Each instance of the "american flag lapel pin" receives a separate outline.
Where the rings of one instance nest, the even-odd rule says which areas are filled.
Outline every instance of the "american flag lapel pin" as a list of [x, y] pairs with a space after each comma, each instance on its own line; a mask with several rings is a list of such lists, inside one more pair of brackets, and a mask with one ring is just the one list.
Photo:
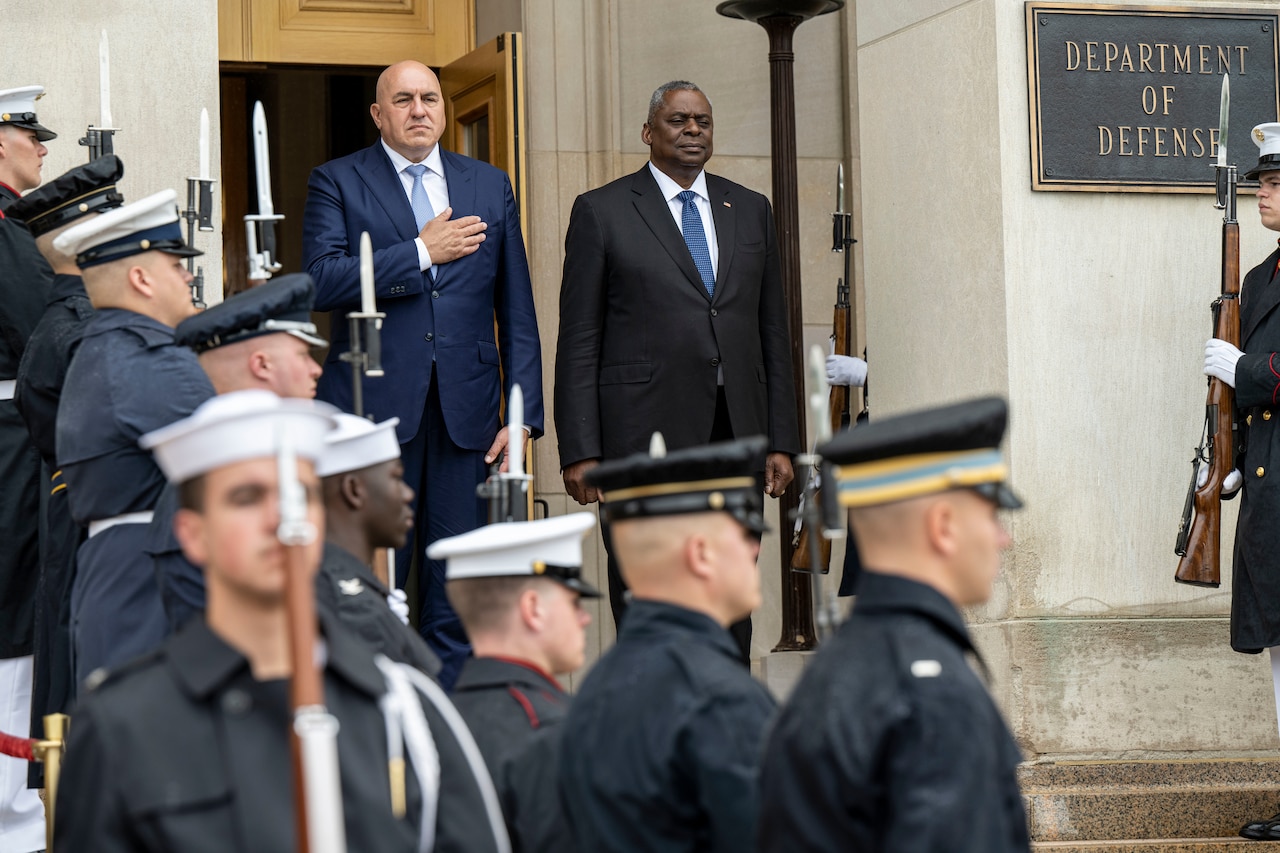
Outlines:
[[732, 206], [730, 202], [726, 201], [722, 204], [727, 208], [731, 208]]

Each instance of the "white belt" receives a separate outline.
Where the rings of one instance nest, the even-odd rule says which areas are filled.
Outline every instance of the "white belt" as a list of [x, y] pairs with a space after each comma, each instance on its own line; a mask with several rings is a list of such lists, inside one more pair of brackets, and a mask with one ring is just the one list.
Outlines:
[[127, 513], [106, 519], [91, 521], [88, 528], [88, 534], [91, 538], [114, 526], [124, 524], [147, 524], [151, 522], [154, 515], [154, 511], [141, 511], [137, 512]]
[[16, 380], [0, 380], [0, 402], [14, 399], [16, 388]]

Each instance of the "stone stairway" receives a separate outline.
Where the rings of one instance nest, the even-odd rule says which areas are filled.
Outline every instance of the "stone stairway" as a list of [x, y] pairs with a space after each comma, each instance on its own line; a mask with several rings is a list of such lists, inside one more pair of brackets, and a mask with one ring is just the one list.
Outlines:
[[1280, 842], [1266, 843], [1241, 839], [1236, 832], [1247, 821], [1280, 812], [1280, 759], [1223, 759], [1219, 760], [1156, 761], [1045, 762], [1022, 765], [1020, 776], [1035, 851], [1130, 853], [1209, 853], [1223, 851], [1238, 853], [1250, 847], [1280, 850]]

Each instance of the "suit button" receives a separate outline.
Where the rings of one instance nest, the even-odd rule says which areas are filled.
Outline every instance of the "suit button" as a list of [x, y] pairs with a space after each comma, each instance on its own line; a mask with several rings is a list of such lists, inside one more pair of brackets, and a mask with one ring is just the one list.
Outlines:
[[718, 357], [710, 359], [710, 366], [720, 366], [721, 361]]
[[710, 316], [714, 317], [718, 316], [718, 313], [716, 309], [712, 308], [710, 312]]
[[222, 696], [222, 705], [225, 712], [232, 715], [236, 715], [243, 714], [252, 708], [252, 700], [246, 692], [237, 688], [233, 688]]
[[1265, 472], [1264, 467], [1260, 466], [1256, 469], [1256, 476], [1260, 478], [1263, 477]]
[[1264, 421], [1269, 421], [1272, 416], [1270, 410], [1264, 410], [1262, 416]]
[[429, 342], [433, 341], [434, 337], [433, 333], [429, 332], [425, 334], [425, 341]]
[[438, 298], [439, 298], [439, 293], [437, 290], [433, 290], [431, 294], [433, 299]]

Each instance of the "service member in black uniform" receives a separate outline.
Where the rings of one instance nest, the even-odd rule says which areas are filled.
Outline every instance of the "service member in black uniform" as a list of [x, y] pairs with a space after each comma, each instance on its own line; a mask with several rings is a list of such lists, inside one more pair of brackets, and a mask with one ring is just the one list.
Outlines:
[[56, 443], [72, 515], [88, 532], [89, 539], [78, 549], [71, 604], [72, 651], [77, 687], [98, 667], [113, 666], [154, 648], [166, 634], [166, 624], [151, 559], [144, 551], [146, 531], [165, 479], [150, 456], [136, 445], [140, 435], [185, 417], [215, 392], [192, 352], [174, 345], [173, 327], [194, 312], [184, 258], [201, 254], [184, 243], [172, 190], [166, 190], [76, 225], [54, 240], [55, 250], [75, 256], [96, 313], [86, 324], [67, 373], [57, 419]]
[[317, 464], [317, 474], [322, 478], [326, 519], [324, 554], [316, 582], [317, 603], [321, 612], [334, 614], [373, 648], [393, 660], [410, 665], [434, 677], [441, 670], [441, 662], [419, 633], [408, 626], [408, 606], [402, 591], [392, 592], [372, 569], [377, 549], [403, 548], [413, 524], [412, 490], [404, 481], [400, 447], [394, 431], [399, 419], [393, 418], [378, 424], [351, 414], [339, 414], [337, 428], [327, 436], [324, 454]]
[[840, 504], [848, 507], [865, 566], [852, 615], [809, 665], [771, 732], [761, 772], [759, 851], [919, 851], [923, 853], [1000, 853], [1030, 850], [1027, 825], [1016, 775], [1020, 752], [970, 657], [983, 672], [959, 608], [987, 601], [1009, 539], [997, 511], [1022, 505], [1006, 485], [1007, 469], [999, 450], [1008, 412], [1004, 400], [988, 398], [871, 422], [840, 434], [818, 452], [835, 465]]
[[557, 755], [563, 731], [559, 725], [571, 701], [556, 678], [577, 671], [585, 661], [585, 629], [592, 617], [581, 607], [582, 598], [600, 598], [599, 591], [581, 579], [583, 534], [595, 525], [595, 517], [587, 512], [533, 521], [495, 524], [433, 543], [427, 556], [447, 560], [447, 593], [471, 641], [474, 656], [465, 662], [451, 697], [475, 736], [499, 791], [514, 849], [522, 852], [572, 853], [573, 841], [557, 795]]
[[[58, 801], [58, 850], [219, 852], [297, 850], [289, 738], [292, 716], [287, 693], [291, 664], [285, 596], [286, 557], [277, 535], [280, 518], [278, 460], [280, 438], [288, 434], [306, 497], [306, 521], [317, 529], [324, 523], [320, 484], [313, 467], [337, 410], [314, 401], [283, 399], [263, 390], [217, 395], [188, 419], [143, 437], [168, 477], [182, 487], [176, 525], [185, 553], [206, 571], [207, 607], [203, 618], [192, 619], [157, 651], [118, 670], [83, 696], [74, 716]], [[415, 671], [379, 657], [338, 622], [322, 618], [325, 702], [338, 721], [337, 746], [347, 848], [364, 853], [423, 850], [423, 821], [438, 853], [483, 853], [508, 850], [499, 807], [481, 760], [472, 771], [459, 743], [471, 742], [464, 725], [452, 730], [438, 711], [411, 694], [408, 702], [383, 703], [387, 679]], [[388, 765], [401, 747], [409, 758], [403, 817], [395, 815]], [[409, 715], [418, 712], [439, 760], [420, 764]], [[309, 573], [317, 570], [323, 545], [318, 536], [302, 548]]]
[[570, 733], [561, 744], [560, 792], [580, 851], [614, 851], [745, 851], [754, 848], [759, 753], [776, 702], [743, 665], [728, 626], [748, 616], [762, 600], [756, 560], [763, 531], [763, 494], [753, 473], [762, 469], [768, 442], [762, 437], [677, 451], [665, 456], [636, 455], [602, 463], [588, 472], [585, 480], [600, 493], [601, 510], [622, 575], [633, 596], [616, 643], [587, 676], [562, 726]]
[[[1233, 649], [1250, 655], [1269, 650], [1276, 701], [1280, 709], [1280, 526], [1276, 522], [1280, 499], [1273, 462], [1280, 453], [1280, 417], [1280, 358], [1280, 285], [1277, 281], [1280, 251], [1273, 251], [1265, 261], [1251, 270], [1242, 281], [1240, 303], [1240, 348], [1215, 338], [1206, 342], [1204, 373], [1221, 379], [1235, 389], [1235, 421], [1238, 437], [1236, 467], [1223, 484], [1224, 497], [1243, 488], [1234, 546], [1230, 640]], [[1259, 180], [1258, 203], [1262, 226], [1280, 232], [1280, 122], [1255, 126], [1251, 136], [1259, 148], [1259, 163], [1243, 177]], [[1257, 840], [1280, 840], [1280, 813], [1268, 819], [1250, 822], [1241, 829], [1240, 835]]]
[[[87, 164], [79, 166], [21, 198], [8, 209], [9, 217], [23, 222], [36, 240], [37, 247], [53, 269], [54, 276], [44, 312], [31, 335], [18, 369], [14, 402], [41, 457], [40, 569], [35, 602], [34, 677], [31, 707], [31, 735], [43, 738], [43, 716], [68, 710], [73, 694], [69, 627], [70, 591], [76, 550], [84, 538], [84, 531], [71, 517], [65, 486], [56, 463], [55, 422], [63, 385], [75, 342], [93, 310], [74, 258], [57, 252], [52, 245], [57, 236], [83, 219], [120, 206], [124, 200], [116, 185], [123, 173], [123, 165], [115, 155], [107, 155]], [[30, 763], [31, 786], [42, 787], [43, 763]]]
[[[269, 390], [281, 397], [313, 399], [321, 368], [311, 354], [311, 349], [328, 347], [309, 317], [314, 301], [314, 283], [306, 273], [278, 276], [181, 321], [173, 333], [176, 345], [194, 350], [216, 393], [255, 389]], [[176, 489], [169, 486], [162, 491], [146, 533], [145, 550], [151, 556], [170, 633], [205, 607], [203, 573], [186, 559], [172, 529], [178, 501]]]
[[[57, 135], [39, 123], [34, 102], [45, 93], [41, 86], [0, 90], [0, 530], [5, 531], [5, 545], [0, 551], [0, 731], [21, 732], [28, 731], [33, 678], [34, 614], [40, 561], [38, 533], [42, 488], [40, 457], [13, 402], [18, 366], [29, 338], [42, 313], [53, 274], [25, 226], [5, 213], [22, 193], [39, 186], [46, 143]], [[43, 848], [44, 820], [42, 807], [34, 792], [26, 790], [26, 776], [18, 762], [8, 761], [0, 769], [0, 849], [22, 853]]]

